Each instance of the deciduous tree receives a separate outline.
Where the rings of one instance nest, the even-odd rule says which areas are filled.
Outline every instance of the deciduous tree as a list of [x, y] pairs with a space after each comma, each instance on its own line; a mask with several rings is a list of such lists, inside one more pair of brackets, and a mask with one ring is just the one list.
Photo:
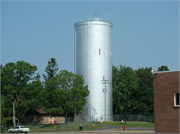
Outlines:
[[154, 114], [154, 105], [153, 88], [153, 75], [151, 73], [151, 67], [147, 67], [145, 68], [139, 68], [136, 70], [135, 71], [138, 78], [138, 87], [139, 87], [137, 91], [136, 91], [132, 97], [133, 101], [132, 113], [135, 114], [139, 114], [141, 115], [152, 116], [153, 118]]
[[41, 106], [41, 102], [38, 99], [43, 97], [41, 94], [41, 90], [43, 90], [43, 87], [40, 81], [35, 81], [34, 78], [35, 71], [37, 70], [37, 67], [30, 64], [26, 62], [22, 61], [15, 62], [17, 63], [10, 62], [3, 66], [1, 73], [1, 82], [3, 83], [2, 90], [2, 95], [3, 95], [9, 98], [10, 102], [11, 103], [5, 105], [9, 105], [12, 107], [14, 101], [15, 107], [16, 115], [18, 123], [21, 121], [24, 121], [26, 112], [30, 109], [35, 109]]
[[47, 112], [51, 117], [55, 117], [59, 112], [59, 114], [63, 114], [67, 117], [68, 114], [73, 113], [77, 113], [75, 114], [81, 113], [84, 105], [85, 105], [86, 101], [85, 97], [86, 98], [89, 94], [89, 91], [87, 86], [84, 86], [84, 81], [83, 77], [72, 73], [73, 72], [69, 72], [66, 70], [62, 70], [57, 74], [53, 78], [46, 81], [45, 86], [47, 101], [46, 103], [45, 101], [45, 109]]
[[168, 66], [162, 65], [160, 68], [159, 66], [157, 71], [169, 71], [169, 70]]
[[134, 71], [131, 67], [127, 67], [122, 65], [121, 64], [119, 68], [114, 66], [113, 67], [113, 107], [114, 113], [118, 114], [122, 114], [122, 113], [126, 114], [130, 112], [131, 112], [130, 107], [132, 106], [132, 102], [131, 98], [132, 94], [133, 94], [137, 91], [138, 87], [138, 83], [137, 82], [138, 80], [136, 75]]
[[9, 110], [12, 109], [8, 106], [10, 105], [6, 105], [8, 102], [9, 101], [5, 96], [1, 95], [1, 125], [5, 125], [7, 122], [8, 121], [12, 120], [12, 118], [10, 117], [10, 113]]

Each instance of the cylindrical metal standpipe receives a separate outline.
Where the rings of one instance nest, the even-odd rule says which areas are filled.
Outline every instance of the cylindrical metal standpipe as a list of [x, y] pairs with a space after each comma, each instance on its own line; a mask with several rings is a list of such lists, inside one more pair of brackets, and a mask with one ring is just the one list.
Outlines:
[[[79, 22], [74, 24], [75, 40], [75, 71], [74, 69], [75, 74], [82, 75], [85, 80], [84, 85], [88, 85], [88, 88], [90, 92], [89, 96], [86, 99], [87, 102], [83, 109], [81, 117], [82, 117], [82, 120], [101, 121], [102, 117], [105, 121], [106, 119], [106, 114], [108, 120], [112, 120], [112, 27], [112, 23], [101, 21], [98, 20], [100, 19], [94, 19], [91, 21], [87, 21]], [[102, 91], [103, 87], [104, 89], [104, 84], [102, 84], [102, 79], [103, 75], [108, 81], [109, 79], [109, 84], [106, 85], [106, 89], [108, 89], [108, 92], [104, 94]]]

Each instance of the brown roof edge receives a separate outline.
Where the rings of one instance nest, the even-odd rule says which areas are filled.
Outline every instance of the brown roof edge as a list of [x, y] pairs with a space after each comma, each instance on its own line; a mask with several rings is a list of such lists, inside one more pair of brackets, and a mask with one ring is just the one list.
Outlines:
[[42, 109], [44, 108], [40, 108], [36, 109], [37, 111], [38, 112], [41, 114], [48, 114]]
[[[47, 112], [42, 109], [44, 108], [39, 108], [35, 110], [41, 114], [47, 114]], [[57, 114], [60, 115], [65, 115], [63, 114]]]

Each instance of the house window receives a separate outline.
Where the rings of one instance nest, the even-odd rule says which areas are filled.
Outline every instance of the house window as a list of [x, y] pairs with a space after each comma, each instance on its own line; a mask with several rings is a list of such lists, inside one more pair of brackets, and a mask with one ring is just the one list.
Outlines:
[[179, 101], [179, 92], [175, 92], [174, 95], [174, 106], [180, 106]]

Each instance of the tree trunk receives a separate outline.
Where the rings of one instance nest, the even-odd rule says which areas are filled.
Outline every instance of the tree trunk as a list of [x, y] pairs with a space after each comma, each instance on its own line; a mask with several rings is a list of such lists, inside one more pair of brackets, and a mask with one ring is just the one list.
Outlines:
[[16, 102], [18, 103], [17, 110], [17, 123], [18, 125], [20, 121], [19, 110], [19, 100]]
[[18, 126], [20, 121], [18, 117], [17, 119], [17, 124]]

